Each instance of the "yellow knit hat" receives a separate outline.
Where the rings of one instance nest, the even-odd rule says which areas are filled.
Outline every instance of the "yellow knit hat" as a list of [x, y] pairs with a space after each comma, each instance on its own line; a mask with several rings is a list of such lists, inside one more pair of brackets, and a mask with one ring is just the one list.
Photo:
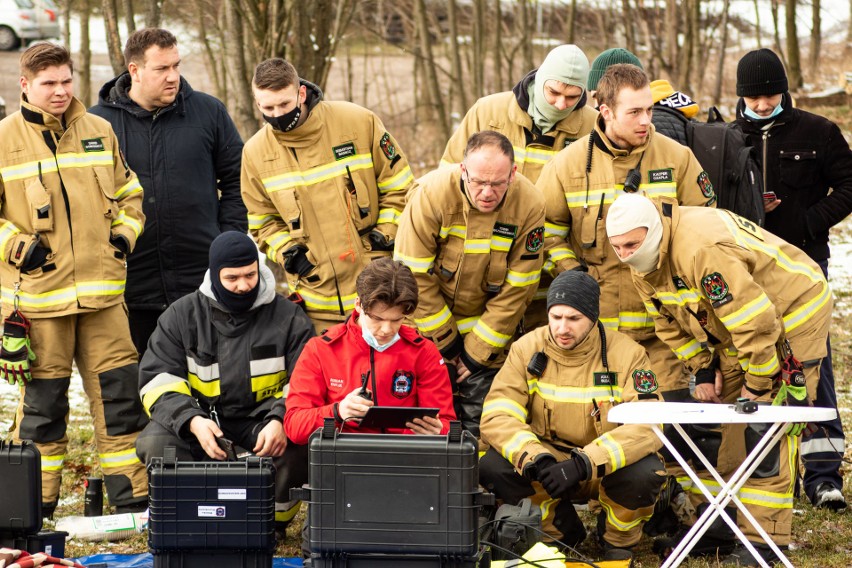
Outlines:
[[687, 95], [679, 91], [675, 91], [671, 85], [667, 80], [654, 80], [650, 84], [654, 104], [659, 104], [679, 111], [688, 118], [692, 118], [698, 114], [699, 110], [699, 105]]

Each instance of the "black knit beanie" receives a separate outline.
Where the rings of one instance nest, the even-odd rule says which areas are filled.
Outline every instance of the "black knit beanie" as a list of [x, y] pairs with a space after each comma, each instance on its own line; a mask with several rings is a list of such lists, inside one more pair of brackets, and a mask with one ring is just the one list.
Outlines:
[[572, 270], [560, 273], [550, 286], [547, 295], [547, 310], [556, 305], [567, 305], [577, 310], [595, 323], [599, 317], [600, 287], [594, 278], [584, 272]]
[[212, 290], [217, 301], [231, 313], [247, 312], [255, 302], [259, 292], [259, 283], [252, 290], [245, 294], [237, 294], [226, 289], [221, 283], [220, 272], [222, 268], [229, 268], [244, 267], [258, 261], [258, 250], [255, 244], [247, 234], [235, 231], [226, 231], [215, 238], [209, 249], [209, 265]]
[[788, 81], [784, 67], [778, 56], [769, 49], [764, 48], [747, 53], [740, 59], [737, 69], [737, 76], [736, 95], [742, 97], [750, 97], [769, 96], [783, 93], [788, 91]]

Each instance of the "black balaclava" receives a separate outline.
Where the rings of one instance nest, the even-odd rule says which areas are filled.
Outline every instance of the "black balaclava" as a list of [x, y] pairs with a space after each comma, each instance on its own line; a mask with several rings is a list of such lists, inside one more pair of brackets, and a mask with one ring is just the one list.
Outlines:
[[244, 267], [258, 261], [258, 251], [256, 246], [248, 235], [235, 231], [228, 231], [221, 234], [212, 242], [209, 252], [209, 266], [212, 289], [215, 298], [226, 310], [232, 313], [243, 313], [249, 311], [258, 297], [260, 282], [250, 291], [245, 294], [237, 294], [226, 289], [222, 284], [220, 278], [220, 272], [222, 268]]

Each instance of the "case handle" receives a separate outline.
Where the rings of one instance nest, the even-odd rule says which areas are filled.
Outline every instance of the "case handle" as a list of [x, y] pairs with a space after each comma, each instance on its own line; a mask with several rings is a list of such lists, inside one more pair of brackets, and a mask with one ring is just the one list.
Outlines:
[[462, 423], [459, 421], [451, 421], [449, 425], [448, 441], [451, 443], [457, 443], [461, 442], [463, 430], [462, 427]]

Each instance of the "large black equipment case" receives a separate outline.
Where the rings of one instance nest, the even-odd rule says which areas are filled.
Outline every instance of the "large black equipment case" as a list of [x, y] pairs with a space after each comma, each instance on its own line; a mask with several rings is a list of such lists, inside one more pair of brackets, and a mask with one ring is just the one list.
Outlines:
[[469, 432], [462, 432], [460, 423], [453, 422], [449, 436], [338, 433], [332, 420], [327, 420], [325, 426], [314, 433], [310, 440], [309, 487], [291, 490], [291, 497], [309, 502], [306, 534], [310, 551], [310, 565], [314, 568], [420, 567], [464, 568], [491, 565], [482, 561], [478, 533], [479, 507], [484, 504], [493, 504], [493, 496], [482, 492], [478, 486], [478, 443]]
[[226, 566], [236, 568], [271, 568], [275, 544], [274, 527], [274, 467], [270, 458], [251, 457], [239, 462], [178, 462], [171, 454], [163, 458], [153, 458], [148, 465], [150, 514], [148, 540], [154, 560], [154, 568], [209, 568], [213, 566]]
[[25, 440], [18, 444], [0, 440], [0, 503], [0, 535], [19, 537], [38, 533], [42, 527], [42, 508], [41, 465], [40, 453], [31, 441]]

